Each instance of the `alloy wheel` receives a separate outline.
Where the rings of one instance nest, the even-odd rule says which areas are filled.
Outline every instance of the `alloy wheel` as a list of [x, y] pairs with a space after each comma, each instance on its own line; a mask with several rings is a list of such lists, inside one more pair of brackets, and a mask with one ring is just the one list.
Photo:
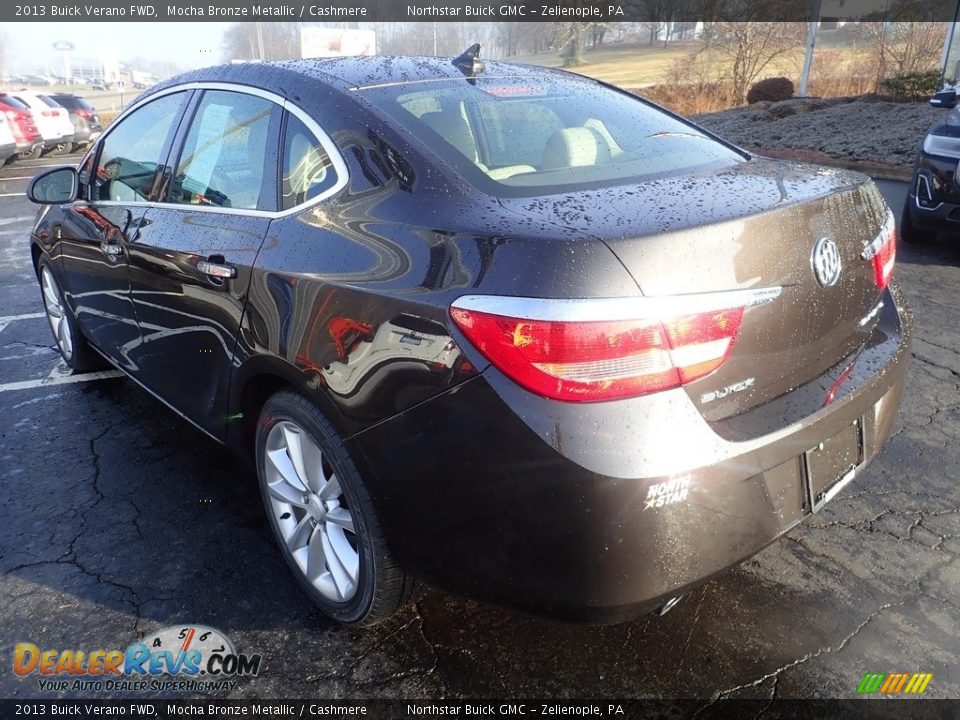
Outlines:
[[73, 353], [73, 340], [70, 326], [57, 284], [49, 268], [44, 265], [41, 274], [42, 295], [48, 320], [58, 346], [65, 359], [69, 360]]
[[326, 598], [335, 602], [348, 602], [356, 593], [359, 585], [360, 565], [359, 544], [353, 516], [333, 468], [309, 433], [292, 421], [282, 420], [271, 428], [267, 437], [264, 458], [266, 480], [270, 503], [280, 534], [295, 563], [309, 583]]

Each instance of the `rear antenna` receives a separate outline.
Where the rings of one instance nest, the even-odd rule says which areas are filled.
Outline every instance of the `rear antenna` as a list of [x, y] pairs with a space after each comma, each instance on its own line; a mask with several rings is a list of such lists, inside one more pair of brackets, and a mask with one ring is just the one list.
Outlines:
[[469, 77], [478, 75], [484, 72], [485, 68], [485, 63], [479, 58], [481, 45], [478, 42], [469, 47], [466, 51], [453, 60], [451, 63]]

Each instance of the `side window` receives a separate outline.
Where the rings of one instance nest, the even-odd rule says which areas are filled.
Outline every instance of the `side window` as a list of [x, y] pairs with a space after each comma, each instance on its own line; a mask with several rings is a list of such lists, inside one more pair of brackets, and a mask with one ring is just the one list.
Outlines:
[[102, 144], [90, 193], [90, 200], [113, 201], [143, 201], [148, 200], [158, 166], [164, 161], [163, 153], [167, 139], [175, 123], [181, 115], [186, 93], [181, 92], [159, 98], [136, 110], [111, 129]]
[[270, 130], [272, 116], [280, 111], [279, 106], [261, 97], [236, 92], [215, 90], [205, 92], [194, 116], [178, 162], [168, 202], [192, 205], [204, 205], [240, 209], [275, 210], [275, 172], [268, 172], [271, 157], [275, 167], [276, 152], [270, 152], [271, 135]]
[[323, 193], [333, 187], [338, 180], [336, 171], [327, 152], [316, 137], [297, 116], [288, 112], [282, 164], [282, 188], [281, 209], [286, 210], [297, 206]]

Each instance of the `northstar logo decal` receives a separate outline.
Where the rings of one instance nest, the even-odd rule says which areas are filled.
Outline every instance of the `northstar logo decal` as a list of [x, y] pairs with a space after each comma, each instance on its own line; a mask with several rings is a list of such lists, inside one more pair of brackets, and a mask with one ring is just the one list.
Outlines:
[[649, 487], [644, 506], [644, 510], [652, 508], [659, 508], [665, 505], [687, 500], [690, 483], [690, 476], [683, 476], [667, 481], [653, 484]]

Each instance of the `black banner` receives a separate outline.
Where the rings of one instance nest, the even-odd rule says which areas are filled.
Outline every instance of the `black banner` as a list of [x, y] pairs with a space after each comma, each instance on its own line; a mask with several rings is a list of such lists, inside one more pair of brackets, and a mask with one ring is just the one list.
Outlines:
[[31, 3], [4, 3], [0, 9], [0, 21], [63, 21], [82, 22], [119, 21], [290, 21], [313, 22], [446, 21], [500, 21], [541, 22], [548, 21], [621, 22], [807, 21], [817, 17], [827, 20], [955, 21], [959, 0], [768, 0], [677, 0], [668, 3], [640, 0], [554, 0], [515, 2], [472, 0], [338, 0], [319, 1], [273, 0], [238, 0], [137, 2], [133, 0], [38, 0]]
[[104, 716], [140, 718], [224, 717], [306, 718], [370, 718], [378, 720], [443, 717], [448, 718], [647, 718], [667, 720], [713, 720], [757, 717], [808, 720], [817, 718], [927, 720], [956, 717], [960, 709], [960, 700], [931, 700], [918, 698], [900, 701], [866, 700], [605, 700], [437, 700], [185, 700], [170, 699], [116, 700], [0, 700], [0, 717], [47, 718], [72, 717], [87, 718]]

